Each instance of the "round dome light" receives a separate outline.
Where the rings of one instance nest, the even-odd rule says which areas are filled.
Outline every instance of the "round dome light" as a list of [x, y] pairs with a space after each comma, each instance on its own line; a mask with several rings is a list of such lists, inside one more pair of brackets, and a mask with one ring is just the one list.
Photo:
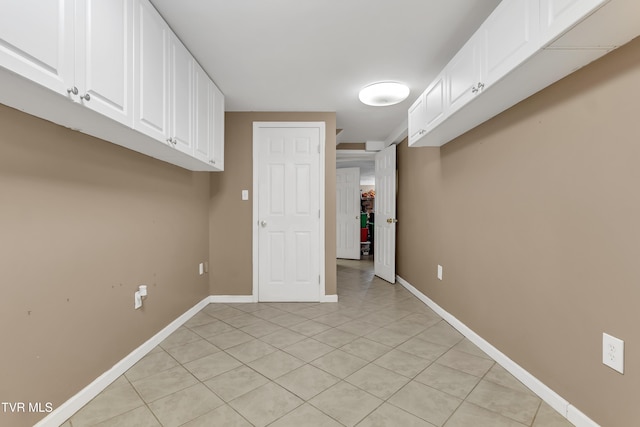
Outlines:
[[403, 84], [395, 82], [380, 82], [371, 84], [360, 90], [359, 94], [359, 98], [362, 103], [372, 106], [390, 106], [404, 101], [408, 96], [410, 92], [409, 88]]

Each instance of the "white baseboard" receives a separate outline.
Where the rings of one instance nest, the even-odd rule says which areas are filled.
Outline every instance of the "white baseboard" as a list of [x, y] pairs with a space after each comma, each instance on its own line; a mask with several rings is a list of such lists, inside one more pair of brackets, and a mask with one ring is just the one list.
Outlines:
[[[252, 303], [257, 302], [257, 299], [252, 295], [213, 295], [209, 297], [209, 303]], [[320, 302], [338, 302], [338, 295], [325, 295], [320, 297]]]
[[213, 295], [209, 297], [209, 303], [252, 303], [257, 302], [253, 295]]
[[463, 335], [490, 356], [498, 363], [563, 416], [578, 427], [601, 427], [551, 389], [507, 356], [481, 337], [459, 320], [421, 292], [400, 276], [396, 276], [399, 283], [420, 300], [440, 316]]
[[40, 421], [33, 426], [35, 427], [58, 426], [62, 424], [124, 373], [172, 333], [211, 302], [211, 297], [207, 297], [197, 304], [168, 325], [155, 335], [118, 362], [110, 369], [101, 375], [91, 383], [72, 397], [62, 404]]
[[573, 424], [577, 427], [600, 427], [600, 426], [579, 410], [575, 407], [573, 405], [569, 404], [567, 412], [567, 419]]

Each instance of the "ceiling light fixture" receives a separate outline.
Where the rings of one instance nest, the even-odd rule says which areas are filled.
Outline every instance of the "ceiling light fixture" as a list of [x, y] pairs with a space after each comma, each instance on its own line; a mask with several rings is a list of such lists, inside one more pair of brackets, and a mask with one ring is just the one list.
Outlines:
[[366, 86], [359, 91], [359, 98], [362, 103], [372, 106], [388, 106], [397, 104], [405, 100], [408, 96], [410, 92], [409, 88], [405, 85], [397, 82], [378, 82]]

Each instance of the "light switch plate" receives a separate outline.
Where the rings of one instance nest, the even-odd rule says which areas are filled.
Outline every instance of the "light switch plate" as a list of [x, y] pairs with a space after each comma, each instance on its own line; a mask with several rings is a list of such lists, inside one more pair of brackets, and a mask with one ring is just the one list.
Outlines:
[[204, 263], [200, 263], [199, 266], [199, 275], [203, 275], [204, 273], [205, 268], [204, 267]]
[[603, 332], [603, 363], [622, 374], [624, 373], [624, 341]]
[[249, 200], [249, 191], [247, 190], [242, 190], [242, 200], [245, 201]]
[[437, 277], [439, 280], [443, 280], [443, 269], [442, 265], [438, 265], [437, 272]]

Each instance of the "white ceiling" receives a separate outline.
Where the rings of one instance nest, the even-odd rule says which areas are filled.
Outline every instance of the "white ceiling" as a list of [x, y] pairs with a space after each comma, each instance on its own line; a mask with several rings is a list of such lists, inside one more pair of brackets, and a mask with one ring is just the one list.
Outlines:
[[[338, 142], [385, 141], [406, 120], [407, 109], [498, 4], [499, 0], [176, 0], [150, 0], [225, 95], [226, 111], [336, 111], [337, 127], [345, 130], [338, 135]], [[408, 85], [412, 91], [407, 100], [393, 107], [368, 107], [358, 101], [358, 91], [369, 83], [386, 80], [400, 81]]]

